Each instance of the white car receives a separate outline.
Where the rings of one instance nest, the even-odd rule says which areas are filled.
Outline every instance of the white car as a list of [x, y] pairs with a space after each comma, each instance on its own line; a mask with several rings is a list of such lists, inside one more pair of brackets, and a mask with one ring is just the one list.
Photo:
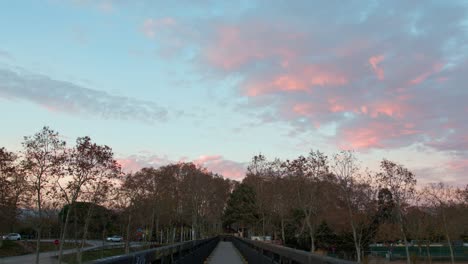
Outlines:
[[115, 235], [113, 236], [108, 237], [107, 236], [106, 241], [111, 242], [121, 242], [123, 241], [123, 237], [121, 236]]
[[7, 235], [4, 235], [3, 238], [5, 240], [21, 240], [21, 235], [17, 233], [11, 233]]

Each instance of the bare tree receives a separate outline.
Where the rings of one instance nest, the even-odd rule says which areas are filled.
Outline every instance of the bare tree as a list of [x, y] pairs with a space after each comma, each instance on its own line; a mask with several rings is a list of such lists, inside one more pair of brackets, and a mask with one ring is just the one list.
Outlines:
[[[61, 235], [59, 250], [59, 263], [62, 262], [63, 247], [66, 235], [71, 212], [75, 209], [76, 201], [82, 196], [84, 187], [91, 185], [96, 185], [100, 184], [101, 176], [106, 178], [114, 173], [119, 169], [112, 166], [116, 166], [113, 162], [113, 155], [111, 149], [106, 146], [100, 146], [92, 142], [89, 137], [81, 137], [76, 140], [76, 145], [69, 153], [67, 160], [67, 179], [57, 181], [57, 185], [61, 193], [61, 196], [68, 206], [68, 210], [66, 212], [65, 219]], [[109, 174], [105, 173], [112, 172]]]
[[401, 165], [385, 159], [381, 163], [381, 168], [382, 172], [378, 173], [376, 176], [377, 181], [381, 188], [387, 188], [391, 193], [395, 202], [395, 206], [398, 224], [405, 245], [407, 264], [411, 264], [411, 260], [409, 252], [409, 244], [407, 238], [407, 231], [405, 225], [405, 220], [404, 218], [405, 210], [411, 200], [414, 198], [415, 192], [416, 179], [413, 173]]
[[309, 233], [311, 241], [311, 245], [310, 252], [316, 252], [315, 230], [320, 220], [320, 211], [323, 205], [321, 202], [321, 181], [320, 177], [326, 175], [328, 172], [327, 156], [318, 151], [311, 151], [308, 157], [301, 156], [292, 161], [286, 161], [285, 166], [287, 172], [290, 176], [297, 194], [297, 203], [304, 215], [304, 221]]
[[[82, 250], [85, 246], [89, 227], [94, 210], [95, 205], [100, 205], [107, 201], [110, 197], [110, 192], [117, 183], [121, 175], [121, 167], [114, 158], [114, 154], [110, 146], [93, 144], [88, 136], [77, 140], [77, 145], [75, 149], [71, 154], [69, 170], [70, 174], [74, 176], [77, 182], [73, 185], [79, 196], [81, 195], [82, 199], [90, 203], [86, 217], [80, 246], [77, 252], [77, 259], [78, 263], [82, 263]], [[78, 182], [82, 185], [77, 185]]]
[[39, 264], [39, 258], [42, 224], [42, 209], [44, 196], [50, 194], [52, 185], [55, 184], [58, 178], [63, 175], [63, 166], [65, 159], [65, 142], [59, 138], [59, 134], [47, 127], [44, 128], [33, 136], [28, 136], [24, 138], [23, 147], [24, 147], [22, 165], [24, 171], [27, 176], [27, 180], [34, 190], [38, 215], [38, 221], [36, 229], [37, 234], [36, 253], [36, 264]]
[[[455, 260], [453, 246], [452, 244], [453, 238], [459, 230], [456, 221], [460, 216], [458, 213], [454, 214], [453, 211], [458, 211], [457, 208], [461, 201], [457, 198], [462, 198], [457, 195], [461, 192], [453, 187], [445, 184], [441, 182], [435, 184], [431, 184], [425, 188], [425, 190], [428, 196], [429, 200], [428, 200], [436, 210], [437, 215], [439, 216], [442, 227], [443, 232], [448, 244], [450, 254], [451, 262], [453, 264], [455, 263]], [[461, 223], [462, 227], [464, 225]]]
[[[24, 176], [17, 164], [18, 158], [16, 154], [8, 151], [4, 148], [0, 148], [0, 226], [7, 229], [0, 231], [11, 231], [15, 225], [19, 214], [19, 207], [20, 203], [27, 193], [28, 190]], [[2, 245], [3, 237], [0, 237], [0, 248]]]
[[332, 168], [334, 174], [338, 180], [338, 186], [343, 196], [347, 211], [349, 222], [351, 227], [356, 254], [357, 262], [362, 263], [362, 255], [363, 247], [368, 239], [368, 227], [372, 222], [375, 210], [375, 202], [376, 190], [372, 185], [372, 178], [363, 176], [357, 160], [353, 152], [351, 151], [342, 151], [334, 156], [334, 161]]

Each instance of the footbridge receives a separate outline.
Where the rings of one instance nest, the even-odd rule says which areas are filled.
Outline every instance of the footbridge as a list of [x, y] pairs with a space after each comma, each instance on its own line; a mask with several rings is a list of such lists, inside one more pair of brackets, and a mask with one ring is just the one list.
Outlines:
[[220, 264], [238, 264], [247, 263], [264, 264], [268, 263], [289, 264], [356, 264], [353, 262], [319, 255], [299, 250], [258, 241], [240, 238], [232, 236], [218, 236], [210, 238], [180, 243], [132, 253], [93, 261], [88, 263], [97, 264], [145, 264], [162, 263], [187, 264], [191, 263], [195, 264], [199, 263]]

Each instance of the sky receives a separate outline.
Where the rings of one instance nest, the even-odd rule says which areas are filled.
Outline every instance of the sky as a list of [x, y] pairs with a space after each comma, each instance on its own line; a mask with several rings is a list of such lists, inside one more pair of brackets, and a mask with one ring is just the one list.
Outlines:
[[135, 171], [144, 166], [160, 166], [171, 162], [191, 161], [232, 179], [241, 179], [251, 158], [260, 152], [268, 158], [291, 159], [317, 149], [330, 156], [337, 151], [349, 149], [355, 150], [364, 167], [377, 170], [382, 157], [403, 164], [416, 174], [420, 183], [443, 181], [454, 184], [468, 184], [468, 1], [406, 1], [368, 1], [254, 0], [242, 1], [183, 0], [175, 1], [137, 0], [21, 0], [0, 2], [0, 108], [2, 115], [0, 129], [0, 145], [14, 151], [20, 151], [23, 136], [32, 135], [46, 125], [57, 131], [72, 145], [76, 137], [88, 135], [97, 143], [111, 146], [126, 171]]

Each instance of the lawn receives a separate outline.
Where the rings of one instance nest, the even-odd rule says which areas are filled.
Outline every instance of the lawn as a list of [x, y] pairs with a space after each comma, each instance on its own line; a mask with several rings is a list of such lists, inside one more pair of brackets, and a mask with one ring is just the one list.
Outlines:
[[[28, 254], [35, 253], [36, 247], [36, 241], [3, 241], [3, 245], [0, 249], [0, 257], [6, 257], [23, 255]], [[40, 247], [40, 252], [56, 251], [59, 248], [52, 242], [41, 242]], [[64, 243], [64, 249], [76, 248], [75, 243]], [[88, 244], [84, 247], [89, 246]]]
[[0, 257], [5, 257], [22, 255], [30, 253], [26, 248], [16, 241], [3, 241], [2, 247], [0, 247]]
[[[86, 262], [98, 259], [114, 256], [126, 254], [124, 248], [113, 248], [111, 249], [102, 249], [86, 251], [82, 253], [82, 258], [83, 262]], [[64, 261], [69, 264], [73, 264], [77, 263], [76, 258], [76, 253], [71, 253], [73, 254], [68, 254], [64, 256]]]

